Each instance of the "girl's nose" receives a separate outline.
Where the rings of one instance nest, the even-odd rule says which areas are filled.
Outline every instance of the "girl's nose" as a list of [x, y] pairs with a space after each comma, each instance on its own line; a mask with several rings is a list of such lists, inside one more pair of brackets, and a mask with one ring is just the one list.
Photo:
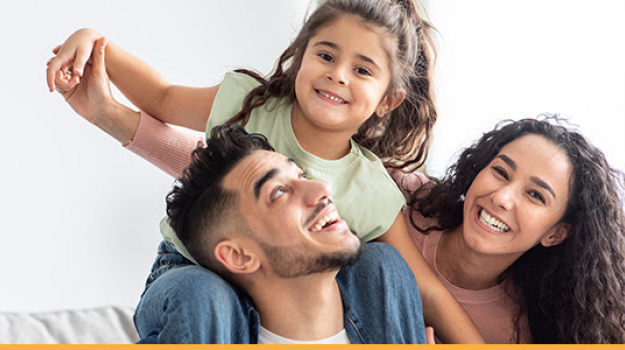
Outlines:
[[340, 65], [336, 64], [327, 74], [327, 78], [331, 81], [337, 83], [341, 85], [347, 85], [346, 70], [345, 68]]

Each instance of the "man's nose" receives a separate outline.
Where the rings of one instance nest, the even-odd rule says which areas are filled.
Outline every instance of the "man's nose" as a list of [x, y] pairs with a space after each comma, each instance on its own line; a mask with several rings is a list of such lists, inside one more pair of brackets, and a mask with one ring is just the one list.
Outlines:
[[326, 200], [331, 197], [331, 189], [330, 185], [326, 183], [321, 181], [310, 180], [306, 180], [301, 183], [305, 204], [311, 206], [315, 206], [321, 202]]

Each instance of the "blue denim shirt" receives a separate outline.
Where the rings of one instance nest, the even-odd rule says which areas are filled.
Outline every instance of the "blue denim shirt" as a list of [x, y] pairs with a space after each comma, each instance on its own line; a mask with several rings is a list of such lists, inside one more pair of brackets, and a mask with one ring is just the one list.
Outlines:
[[[253, 302], [249, 296], [210, 271], [197, 266], [190, 266], [190, 262], [176, 252], [172, 245], [163, 243], [135, 315], [135, 321], [142, 343], [220, 343], [253, 344], [258, 342], [260, 319]], [[412, 272], [397, 250], [389, 245], [381, 243], [368, 243], [362, 258], [353, 266], [342, 268], [336, 277], [344, 307], [344, 324], [348, 337], [353, 344], [415, 344], [426, 343], [420, 294]]]

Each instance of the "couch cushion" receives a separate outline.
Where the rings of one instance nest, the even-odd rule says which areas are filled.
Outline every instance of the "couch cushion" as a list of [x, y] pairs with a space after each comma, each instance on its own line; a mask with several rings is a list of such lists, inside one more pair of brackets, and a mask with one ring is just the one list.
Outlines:
[[5, 344], [114, 344], [133, 343], [139, 340], [132, 321], [133, 309], [129, 307], [110, 306], [101, 308], [34, 313], [16, 313], [0, 312], [0, 343]]

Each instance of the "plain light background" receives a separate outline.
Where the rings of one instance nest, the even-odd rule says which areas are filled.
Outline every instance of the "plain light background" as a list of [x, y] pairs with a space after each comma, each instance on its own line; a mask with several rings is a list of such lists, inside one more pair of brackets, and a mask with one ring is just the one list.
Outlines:
[[[48, 93], [45, 81], [45, 63], [51, 56], [51, 49], [80, 27], [90, 27], [101, 31], [122, 47], [151, 64], [174, 83], [199, 86], [217, 84], [225, 72], [236, 67], [256, 68], [265, 74], [299, 28], [310, 4], [305, 0], [152, 1], [142, 0], [112, 0], [103, 5], [76, 0], [46, 1], [29, 0], [4, 2], [0, 14], [0, 62], [4, 78], [0, 90], [1, 122], [0, 135], [1, 179], [3, 198], [0, 205], [4, 262], [0, 267], [2, 290], [0, 311], [39, 311], [112, 305], [136, 305], [160, 241], [158, 224], [164, 213], [164, 198], [174, 180], [120, 146], [117, 142], [76, 115], [57, 93]], [[534, 117], [543, 112], [560, 113], [574, 121], [593, 142], [602, 148], [613, 165], [625, 169], [621, 135], [625, 125], [625, 21], [625, 2], [608, 0], [585, 1], [545, 0], [438, 0], [428, 2], [431, 20], [439, 30], [439, 56], [436, 79], [440, 115], [428, 170], [441, 175], [459, 148], [465, 146], [504, 118]]]

